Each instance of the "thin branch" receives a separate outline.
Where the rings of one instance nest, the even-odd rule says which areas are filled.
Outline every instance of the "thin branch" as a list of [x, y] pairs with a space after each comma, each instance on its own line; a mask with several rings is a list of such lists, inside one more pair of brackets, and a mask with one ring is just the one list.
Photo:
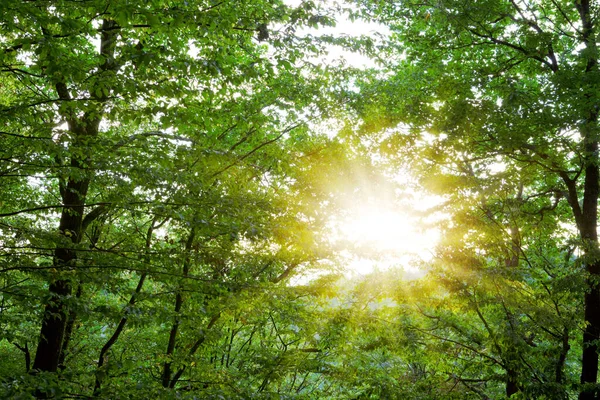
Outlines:
[[[204, 342], [206, 339], [206, 334], [205, 332], [210, 330], [216, 323], [220, 317], [221, 313], [216, 313], [211, 319], [205, 330], [201, 334], [200, 338], [193, 344], [188, 353], [187, 358], [192, 357], [198, 349]], [[181, 367], [173, 377], [169, 385], [170, 388], [174, 388], [179, 380], [181, 376], [184, 372], [186, 368], [185, 364], [183, 367]]]
[[26, 372], [29, 372], [31, 368], [31, 356], [30, 352], [27, 341], [24, 346], [21, 346], [17, 343], [15, 342], [12, 344], [24, 353], [25, 361]]
[[529, 58], [535, 59], [550, 68], [554, 72], [558, 71], [558, 66], [552, 63], [540, 56], [532, 53], [528, 50], [523, 47], [507, 41], [500, 39], [494, 37], [488, 34], [483, 34], [472, 28], [467, 28], [468, 31], [477, 36], [481, 38], [486, 39], [492, 44], [501, 45], [515, 50], [523, 54]]
[[213, 173], [211, 177], [215, 177], [231, 168], [250, 156], [262, 148], [277, 141], [287, 133], [300, 126], [304, 123], [301, 122], [294, 125], [283, 130], [278, 136], [259, 145], [232, 163], [214, 173]]
[[113, 151], [119, 148], [140, 138], [151, 137], [158, 137], [166, 139], [188, 142], [192, 144], [196, 143], [194, 140], [187, 137], [166, 133], [159, 131], [150, 131], [142, 133], [133, 134], [124, 139], [121, 140], [115, 144], [112, 148]]
[[27, 136], [19, 134], [12, 133], [3, 131], [0, 131], [0, 135], [3, 135], [15, 137], [24, 139], [39, 140], [48, 140], [52, 141], [54, 139], [51, 137], [43, 137]]

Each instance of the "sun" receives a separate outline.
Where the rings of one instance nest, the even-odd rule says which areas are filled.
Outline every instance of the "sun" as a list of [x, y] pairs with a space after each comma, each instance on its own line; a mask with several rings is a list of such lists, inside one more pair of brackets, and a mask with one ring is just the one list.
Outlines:
[[402, 268], [411, 275], [423, 275], [424, 271], [416, 266], [424, 261], [426, 262], [432, 259], [435, 247], [439, 240], [439, 231], [432, 227], [427, 228], [423, 226], [415, 212], [407, 208], [402, 208], [386, 205], [366, 203], [352, 206], [345, 214], [344, 218], [337, 220], [335, 224], [335, 235], [338, 246], [347, 246], [342, 252], [346, 262], [347, 270], [352, 273], [366, 274], [376, 269], [386, 269], [393, 266]]
[[404, 252], [419, 254], [425, 256], [431, 245], [431, 241], [426, 238], [422, 232], [418, 232], [415, 226], [415, 221], [407, 214], [396, 211], [381, 209], [370, 207], [364, 207], [357, 212], [351, 219], [347, 220], [343, 226], [344, 233], [349, 240], [373, 246], [376, 250], [394, 253]]

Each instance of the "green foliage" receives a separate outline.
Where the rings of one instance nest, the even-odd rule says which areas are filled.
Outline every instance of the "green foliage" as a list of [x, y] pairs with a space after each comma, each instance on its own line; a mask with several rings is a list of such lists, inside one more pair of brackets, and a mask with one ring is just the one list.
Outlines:
[[[440, 222], [442, 238], [428, 279], [441, 286], [419, 307], [428, 323], [420, 328], [423, 335], [431, 335], [431, 347], [443, 345], [436, 354], [449, 354], [451, 345], [457, 351], [452, 369], [456, 382], [482, 398], [506, 395], [524, 398], [567, 398], [575, 396], [579, 372], [583, 382], [595, 382], [597, 352], [595, 311], [597, 266], [598, 144], [598, 73], [595, 44], [597, 7], [588, 2], [500, 1], [467, 2], [447, 1], [391, 2], [361, 1], [356, 13], [389, 26], [388, 54], [381, 71], [377, 71], [357, 82], [361, 93], [353, 102], [362, 119], [359, 129], [346, 133], [349, 137], [369, 133], [373, 146], [392, 168], [406, 165], [413, 174], [415, 185], [441, 197], [441, 204], [437, 210], [448, 217]], [[584, 330], [582, 349], [575, 345]]]
[[[348, 4], [303, 1], [293, 6], [284, 1], [85, 1], [18, 1], [0, 9], [0, 357], [0, 398], [321, 399], [474, 399], [503, 398], [568, 399], [597, 384], [589, 376], [600, 338], [598, 263], [598, 68], [596, 36], [597, 7], [585, 1], [359, 1]], [[438, 196], [441, 238], [433, 261], [423, 266], [427, 276], [409, 283], [395, 270], [375, 273], [353, 282], [326, 272], [337, 267], [335, 250], [327, 236], [332, 214], [364, 195], [364, 181], [374, 190], [403, 170], [410, 170], [413, 188]], [[333, 28], [342, 15], [384, 24], [389, 33], [358, 37], [318, 34], [318, 28]], [[332, 45], [377, 59], [378, 69], [360, 71], [342, 63], [323, 62]], [[334, 139], [318, 129], [329, 122], [340, 131]]]
[[[316, 37], [312, 42], [295, 34], [296, 29], [333, 24], [332, 15], [323, 6], [307, 1], [294, 8], [282, 2], [147, 2], [139, 5], [127, 1], [74, 3], [70, 1], [14, 4], [0, 11], [1, 118], [3, 126], [0, 168], [1, 190], [2, 304], [1, 312], [3, 397], [41, 397], [90, 396], [105, 398], [199, 396], [249, 398], [306, 370], [315, 370], [312, 352], [302, 352], [309, 333], [298, 335], [289, 319], [294, 306], [294, 288], [286, 285], [298, 268], [310, 269], [330, 251], [319, 235], [326, 221], [323, 200], [333, 192], [317, 181], [315, 170], [333, 170], [329, 161], [318, 153], [340, 153], [339, 145], [307, 128], [314, 118], [330, 118], [340, 111], [335, 91], [321, 92], [323, 87], [339, 87], [346, 71], [305, 61], [326, 51]], [[254, 333], [265, 347], [244, 345]], [[268, 294], [274, 291], [284, 300], [272, 304]], [[250, 372], [249, 381], [237, 389], [237, 383]], [[48, 335], [59, 335], [57, 344], [47, 341]], [[293, 345], [282, 345], [284, 335]], [[281, 326], [280, 339], [272, 335]]]

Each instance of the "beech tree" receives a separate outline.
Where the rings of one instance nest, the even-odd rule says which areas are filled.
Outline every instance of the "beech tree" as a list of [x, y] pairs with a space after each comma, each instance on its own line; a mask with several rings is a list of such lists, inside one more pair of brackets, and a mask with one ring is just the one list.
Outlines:
[[[598, 160], [598, 67], [597, 33], [598, 6], [588, 1], [496, 1], [466, 2], [444, 1], [397, 2], [360, 1], [364, 8], [358, 11], [389, 27], [391, 46], [383, 59], [387, 60], [387, 75], [379, 73], [364, 81], [362, 95], [373, 94], [356, 101], [365, 117], [364, 131], [386, 129], [381, 141], [381, 151], [389, 155], [399, 154], [421, 178], [421, 183], [443, 194], [457, 207], [464, 207], [466, 197], [473, 210], [490, 209], [486, 204], [498, 198], [502, 186], [512, 186], [513, 197], [523, 204], [513, 206], [542, 217], [549, 215], [576, 229], [581, 266], [588, 282], [582, 295], [584, 306], [581, 369], [581, 399], [598, 398], [598, 340], [600, 336], [600, 301], [597, 222], [599, 189]], [[514, 246], [515, 263], [526, 262], [525, 255], [520, 246]], [[510, 232], [519, 233], [504, 219], [507, 243], [511, 242]], [[477, 186], [492, 183], [488, 195]], [[516, 174], [501, 174], [497, 169], [512, 169]], [[481, 228], [475, 225], [471, 228], [474, 235]], [[487, 221], [498, 220], [493, 215]], [[510, 396], [516, 390], [506, 390]], [[467, 220], [455, 224], [474, 222]]]
[[[0, 40], [2, 145], [0, 170], [3, 291], [2, 300], [3, 335], [23, 353], [30, 376], [7, 382], [5, 396], [16, 396], [21, 389], [38, 397], [62, 396], [67, 389], [61, 377], [78, 375], [69, 388], [83, 395], [105, 396], [108, 377], [115, 373], [115, 364], [110, 362], [115, 346], [132, 324], [143, 324], [141, 316], [159, 321], [146, 334], [159, 336], [149, 347], [162, 346], [160, 381], [165, 388], [175, 388], [211, 329], [217, 325], [226, 299], [249, 289], [278, 284], [321, 257], [325, 246], [318, 246], [312, 230], [325, 222], [313, 192], [315, 168], [333, 171], [319, 153], [340, 153], [325, 136], [311, 133], [308, 122], [334, 114], [336, 89], [346, 73], [308, 60], [325, 53], [319, 38], [295, 35], [298, 28], [334, 24], [330, 12], [311, 1], [293, 8], [282, 2], [243, 1], [230, 3], [197, 1], [163, 2], [96, 1], [81, 3], [68, 0], [14, 3], [0, 9]], [[16, 382], [28, 382], [25, 389]]]

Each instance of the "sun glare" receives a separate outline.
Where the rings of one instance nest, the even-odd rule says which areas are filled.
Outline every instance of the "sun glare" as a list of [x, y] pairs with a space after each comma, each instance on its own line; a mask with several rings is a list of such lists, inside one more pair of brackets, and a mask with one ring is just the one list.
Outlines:
[[386, 269], [392, 267], [399, 267], [404, 269], [409, 275], [418, 276], [425, 273], [417, 264], [428, 261], [433, 257], [433, 250], [439, 239], [439, 232], [435, 229], [421, 227], [417, 218], [414, 214], [407, 211], [373, 205], [363, 205], [352, 208], [347, 217], [336, 224], [336, 237], [338, 243], [344, 243], [350, 247], [343, 252], [347, 262], [347, 268], [349, 272], [363, 274], [368, 273], [376, 269]]

